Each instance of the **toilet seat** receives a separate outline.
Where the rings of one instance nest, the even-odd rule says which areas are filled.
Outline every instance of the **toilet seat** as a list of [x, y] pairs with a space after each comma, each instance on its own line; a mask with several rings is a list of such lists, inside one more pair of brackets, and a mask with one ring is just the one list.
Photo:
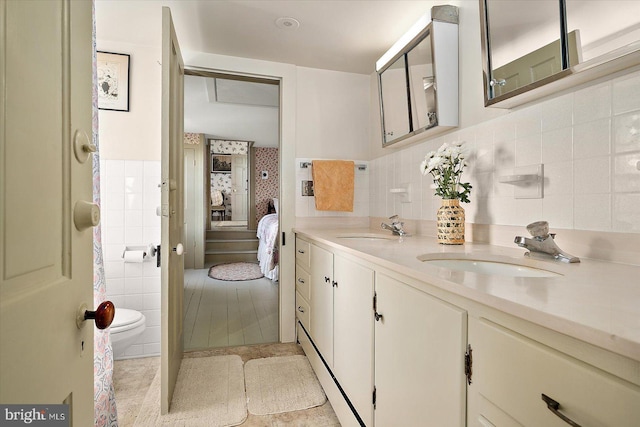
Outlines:
[[144, 324], [145, 320], [144, 316], [139, 311], [121, 308], [117, 308], [115, 314], [114, 319], [111, 326], [111, 333], [117, 333], [129, 330], [137, 327], [141, 324]]

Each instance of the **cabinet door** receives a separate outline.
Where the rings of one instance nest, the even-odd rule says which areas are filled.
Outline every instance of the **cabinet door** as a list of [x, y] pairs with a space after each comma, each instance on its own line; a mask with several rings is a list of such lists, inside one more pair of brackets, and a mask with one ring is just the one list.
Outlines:
[[595, 426], [628, 427], [640, 425], [640, 387], [624, 381], [486, 319], [469, 319], [469, 342], [473, 349], [473, 382], [470, 387], [469, 404], [470, 426], [480, 425], [487, 420], [494, 426], [538, 426], [561, 427], [569, 425], [548, 408], [547, 404], [542, 398], [543, 394], [559, 403], [558, 412], [582, 426]]
[[365, 424], [369, 426], [373, 425], [373, 408], [372, 404], [373, 380], [373, 311], [372, 307], [373, 297], [374, 274], [372, 270], [336, 254], [334, 258], [334, 275], [336, 284], [334, 291], [334, 373], [338, 381]]
[[310, 245], [311, 257], [311, 328], [311, 337], [327, 364], [332, 368], [333, 364], [333, 288], [332, 284], [333, 272], [333, 253], [314, 245]]
[[377, 312], [383, 317], [375, 323], [375, 380], [376, 394], [375, 427], [400, 426], [463, 426], [465, 422], [465, 399], [466, 387], [464, 371], [464, 354], [466, 342], [466, 315], [465, 311], [382, 274], [376, 272], [375, 287], [377, 298]]

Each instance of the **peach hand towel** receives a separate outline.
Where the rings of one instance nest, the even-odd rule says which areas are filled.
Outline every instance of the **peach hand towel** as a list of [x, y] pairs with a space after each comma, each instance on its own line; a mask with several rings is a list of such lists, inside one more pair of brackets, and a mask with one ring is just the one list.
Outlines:
[[317, 210], [340, 211], [353, 212], [354, 190], [354, 171], [355, 165], [353, 161], [335, 160], [316, 160], [312, 162], [312, 170], [315, 200], [315, 206]]

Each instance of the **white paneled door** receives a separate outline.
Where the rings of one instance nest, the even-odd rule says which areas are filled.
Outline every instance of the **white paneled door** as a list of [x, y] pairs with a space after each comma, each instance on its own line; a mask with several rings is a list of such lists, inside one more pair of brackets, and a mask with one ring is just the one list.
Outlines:
[[0, 349], [0, 403], [30, 405], [69, 404], [71, 424], [77, 426], [93, 426], [93, 321], [76, 320], [83, 304], [91, 311], [93, 304], [93, 227], [99, 220], [99, 211], [92, 203], [92, 2], [63, 0], [35, 1], [0, 1]]
[[184, 284], [184, 172], [183, 131], [184, 109], [184, 67], [169, 8], [163, 6], [162, 85], [162, 170], [161, 269], [162, 316], [161, 330], [161, 413], [166, 414], [169, 410], [178, 373], [183, 355], [183, 306]]
[[232, 155], [232, 187], [231, 191], [232, 205], [232, 220], [237, 221], [247, 221], [248, 193], [248, 182], [247, 155]]

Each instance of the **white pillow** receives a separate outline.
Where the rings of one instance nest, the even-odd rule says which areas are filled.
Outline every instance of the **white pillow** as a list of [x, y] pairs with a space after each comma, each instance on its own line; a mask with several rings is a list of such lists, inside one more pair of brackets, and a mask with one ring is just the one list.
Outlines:
[[223, 196], [221, 191], [212, 189], [211, 192], [211, 202], [212, 206], [221, 206], [223, 203]]
[[279, 212], [279, 199], [277, 198], [273, 198], [273, 202], [276, 214], [277, 213]]

